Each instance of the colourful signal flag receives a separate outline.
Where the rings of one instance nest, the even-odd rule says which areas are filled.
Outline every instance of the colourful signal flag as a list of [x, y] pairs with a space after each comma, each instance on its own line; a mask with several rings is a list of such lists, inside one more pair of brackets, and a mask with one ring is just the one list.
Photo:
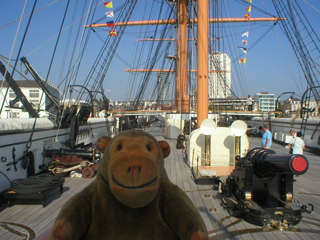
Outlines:
[[113, 6], [112, 1], [107, 1], [109, 2], [104, 3], [104, 7], [109, 8], [113, 8]]

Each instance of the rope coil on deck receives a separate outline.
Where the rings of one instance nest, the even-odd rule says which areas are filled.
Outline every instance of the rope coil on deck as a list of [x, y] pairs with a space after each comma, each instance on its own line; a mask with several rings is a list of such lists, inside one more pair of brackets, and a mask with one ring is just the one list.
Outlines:
[[31, 194], [36, 193], [43, 192], [49, 189], [54, 185], [59, 182], [63, 180], [63, 177], [59, 176], [55, 176], [51, 173], [45, 173], [47, 174], [43, 174], [30, 177], [26, 179], [18, 179], [13, 181], [12, 184], [10, 191], [12, 191], [16, 193], [25, 194]]

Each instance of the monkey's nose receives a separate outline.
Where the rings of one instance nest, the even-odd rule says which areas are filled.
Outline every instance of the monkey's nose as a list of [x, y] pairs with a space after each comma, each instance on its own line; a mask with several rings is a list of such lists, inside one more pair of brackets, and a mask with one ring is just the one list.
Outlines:
[[142, 167], [140, 166], [133, 166], [128, 168], [128, 173], [135, 172], [137, 172], [139, 174], [141, 171]]

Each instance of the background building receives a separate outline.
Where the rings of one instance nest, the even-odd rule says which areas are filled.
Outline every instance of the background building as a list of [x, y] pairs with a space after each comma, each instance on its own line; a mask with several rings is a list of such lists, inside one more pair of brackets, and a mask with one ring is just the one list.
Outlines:
[[[231, 60], [229, 56], [227, 54], [218, 52], [215, 52], [209, 55], [209, 98], [213, 99], [214, 98], [226, 98], [231, 96]], [[215, 72], [210, 72], [210, 71], [214, 71]]]
[[[296, 98], [291, 98], [291, 97], [286, 100], [284, 100], [282, 105], [284, 106], [282, 108], [285, 113], [286, 113], [288, 117], [292, 117], [294, 115], [299, 114], [300, 116], [301, 106], [301, 100]], [[309, 110], [308, 117], [311, 118], [318, 118], [319, 116], [319, 107], [316, 101], [310, 101], [304, 104], [304, 108]]]
[[271, 94], [267, 92], [263, 92], [259, 93], [256, 93], [254, 97], [254, 108], [257, 108], [254, 110], [259, 110], [263, 112], [266, 112], [275, 111], [275, 104], [276, 100], [274, 96], [274, 94]]
[[[55, 106], [51, 105], [51, 100], [45, 95], [43, 91], [36, 82], [35, 80], [14, 80], [20, 88], [22, 92], [35, 109], [37, 110], [40, 105], [40, 111], [39, 113], [40, 117], [47, 117], [49, 114], [49, 109]], [[10, 109], [9, 105], [10, 101], [13, 101], [16, 97], [15, 92], [10, 88], [8, 90], [8, 82], [4, 81], [0, 81], [0, 101], [1, 105], [4, 101], [4, 106], [0, 116], [2, 118], [29, 118], [29, 113], [25, 109], [20, 101], [16, 102]], [[58, 101], [60, 97], [61, 93], [57, 87], [50, 82], [46, 82], [45, 85], [48, 90], [53, 97]], [[9, 93], [6, 94], [7, 88]], [[7, 99], [4, 100], [5, 94]]]

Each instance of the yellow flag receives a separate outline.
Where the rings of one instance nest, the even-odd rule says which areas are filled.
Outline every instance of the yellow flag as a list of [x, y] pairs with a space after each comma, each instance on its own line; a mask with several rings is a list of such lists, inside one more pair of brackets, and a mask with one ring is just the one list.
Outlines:
[[240, 60], [239, 59], [239, 63], [246, 63], [246, 58], [244, 58]]
[[112, 1], [107, 1], [109, 2], [104, 3], [104, 7], [110, 8], [114, 8], [113, 7]]
[[116, 29], [112, 29], [114, 30], [109, 31], [109, 36], [117, 36], [117, 34]]

